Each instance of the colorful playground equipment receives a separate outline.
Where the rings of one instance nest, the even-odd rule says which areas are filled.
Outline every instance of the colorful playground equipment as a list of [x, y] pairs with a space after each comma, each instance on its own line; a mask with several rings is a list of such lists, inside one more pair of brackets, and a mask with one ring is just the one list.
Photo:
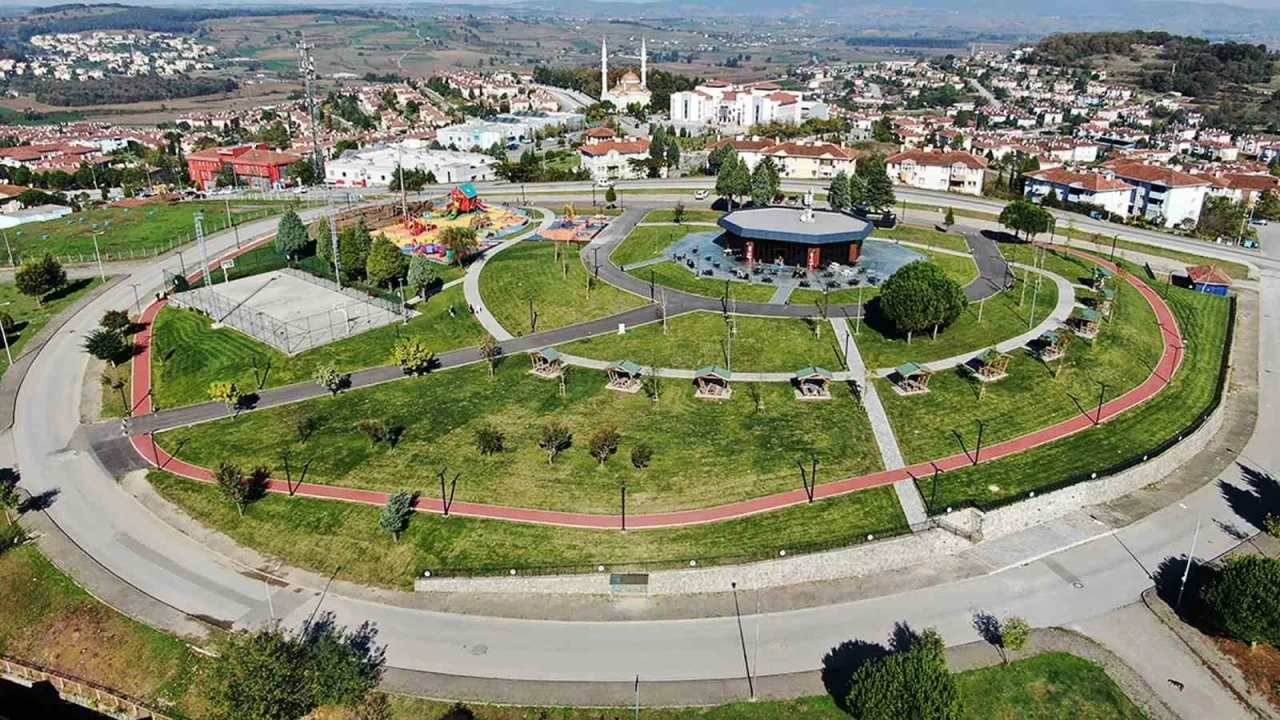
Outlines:
[[589, 242], [609, 224], [610, 218], [604, 215], [596, 215], [588, 217], [578, 216], [573, 203], [565, 204], [561, 217], [549, 227], [539, 232], [538, 238], [560, 242]]
[[527, 215], [517, 208], [496, 207], [483, 203], [472, 183], [463, 183], [419, 216], [410, 215], [401, 218], [396, 222], [377, 231], [392, 240], [407, 254], [422, 254], [444, 264], [452, 263], [455, 259], [438, 240], [442, 230], [449, 227], [462, 227], [476, 230], [481, 251], [495, 244], [502, 238], [524, 227], [529, 221]]

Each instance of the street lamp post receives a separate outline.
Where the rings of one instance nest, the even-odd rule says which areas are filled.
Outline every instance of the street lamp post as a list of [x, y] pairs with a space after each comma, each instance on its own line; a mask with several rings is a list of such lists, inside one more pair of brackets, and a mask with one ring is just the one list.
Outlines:
[[14, 261], [12, 251], [8, 240], [7, 233], [7, 229], [1, 230], [0, 231], [3, 235], [4, 242], [8, 257], [9, 266], [14, 268]]
[[[3, 340], [4, 347], [9, 366], [13, 366], [13, 360], [10, 346], [7, 335], [7, 332], [4, 327], [3, 323], [0, 323], [0, 336]], [[0, 307], [11, 305], [12, 301], [0, 304]]]
[[100, 231], [93, 234], [93, 239], [95, 251], [95, 254], [100, 273], [100, 279], [105, 282], [105, 271], [104, 269], [98, 242], [98, 236], [103, 233]]
[[1181, 580], [1177, 601], [1176, 609], [1180, 610], [1183, 596], [1194, 556], [1202, 519], [1198, 516], [1196, 527], [1194, 532], [1190, 550], [1188, 554], [1187, 560]]
[[237, 250], [240, 246], [240, 240], [238, 230], [238, 225], [234, 223], [229, 206], [229, 198], [224, 198], [227, 224], [234, 229], [235, 243]]
[[139, 284], [131, 283], [130, 286], [132, 287], [135, 297], [135, 310], [140, 319], [141, 314], [140, 303], [139, 288]]
[[745, 642], [745, 636], [743, 629], [738, 598], [736, 590], [736, 582], [732, 582], [731, 586], [733, 593], [735, 612], [740, 638], [744, 663], [749, 689], [749, 697], [751, 701], [755, 700], [753, 680]]

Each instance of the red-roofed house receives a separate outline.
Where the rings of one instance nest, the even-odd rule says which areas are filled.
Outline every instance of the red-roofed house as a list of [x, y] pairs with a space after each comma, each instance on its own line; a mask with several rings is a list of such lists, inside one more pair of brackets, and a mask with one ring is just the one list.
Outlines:
[[1166, 227], [1196, 223], [1211, 183], [1205, 179], [1167, 167], [1120, 160], [1103, 164], [1114, 172], [1115, 176], [1136, 187], [1131, 215], [1142, 215]]
[[1030, 198], [1041, 199], [1052, 193], [1059, 201], [1097, 206], [1117, 215], [1128, 217], [1136, 188], [1108, 173], [1079, 173], [1060, 168], [1031, 172], [1025, 176], [1025, 195]]
[[190, 179], [200, 188], [206, 190], [216, 187], [218, 177], [224, 166], [230, 165], [235, 174], [239, 185], [263, 189], [282, 186], [287, 182], [289, 167], [303, 159], [301, 155], [270, 150], [264, 143], [239, 146], [213, 148], [188, 154], [186, 157]]
[[841, 171], [851, 174], [856, 170], [857, 151], [830, 143], [788, 141], [768, 147], [759, 152], [761, 156], [772, 158], [782, 178], [829, 178]]
[[621, 140], [604, 140], [582, 145], [579, 149], [581, 167], [589, 171], [593, 180], [638, 179], [646, 177], [645, 170], [635, 168], [630, 161], [648, 158], [650, 141], [644, 139], [628, 138]]
[[886, 159], [887, 172], [894, 183], [924, 189], [955, 192], [973, 195], [981, 195], [985, 168], [988, 163], [986, 159], [964, 151], [932, 152], [924, 150], [911, 150], [893, 155]]
[[587, 129], [583, 134], [584, 138], [584, 144], [591, 145], [599, 142], [615, 140], [618, 134], [610, 127], [601, 125]]

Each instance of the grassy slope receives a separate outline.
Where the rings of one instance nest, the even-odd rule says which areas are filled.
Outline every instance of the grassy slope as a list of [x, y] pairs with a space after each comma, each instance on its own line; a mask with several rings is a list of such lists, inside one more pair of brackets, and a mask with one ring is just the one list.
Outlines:
[[873, 233], [874, 237], [932, 246], [968, 253], [970, 249], [967, 242], [963, 236], [958, 234], [940, 232], [930, 227], [910, 225], [900, 225], [891, 229], [876, 229]]
[[590, 319], [608, 316], [644, 304], [643, 299], [598, 281], [587, 297], [590, 276], [577, 257], [571, 256], [558, 262], [555, 257], [556, 245], [551, 242], [521, 242], [489, 260], [479, 280], [480, 291], [489, 312], [512, 334], [530, 332], [529, 301], [533, 299], [539, 331], [575, 324]]
[[183, 642], [128, 619], [96, 601], [41, 556], [33, 544], [0, 554], [0, 653], [107, 686], [160, 707], [170, 706], [191, 717], [199, 717], [204, 707], [193, 684], [197, 680], [199, 657], [187, 649]]
[[[657, 264], [635, 269], [627, 273], [647, 283], [651, 280], [657, 285], [693, 294], [719, 298], [723, 296], [725, 291], [725, 281], [696, 277], [692, 271], [672, 261], [665, 261]], [[772, 286], [734, 281], [730, 284], [734, 297], [741, 302], [768, 302], [777, 290]]]
[[[264, 387], [274, 387], [309, 380], [316, 366], [332, 361], [343, 372], [389, 363], [393, 347], [400, 337], [411, 336], [421, 337], [432, 351], [439, 352], [478, 344], [483, 336], [481, 325], [467, 312], [461, 286], [455, 286], [416, 306], [420, 314], [407, 325], [393, 324], [289, 357], [231, 328], [213, 329], [209, 318], [192, 311], [164, 308], [156, 318], [153, 337], [153, 380], [154, 398], [159, 408], [168, 408], [207, 400], [206, 389], [212, 381], [232, 380], [245, 391], [256, 389], [258, 385], [253, 368], [253, 358], [259, 358], [260, 368], [271, 362]], [[455, 317], [449, 317], [448, 308], [452, 305], [457, 312]]]
[[[243, 517], [210, 486], [153, 471], [149, 479], [160, 493], [200, 521], [230, 535], [239, 542], [295, 565], [322, 571], [340, 562], [346, 580], [406, 589], [426, 569], [468, 568], [503, 573], [509, 568], [572, 567], [588, 573], [601, 563], [613, 569], [647, 561], [670, 567], [687, 567], [691, 558], [703, 564], [774, 558], [781, 548], [793, 553], [858, 543], [869, 533], [902, 531], [906, 524], [892, 489], [884, 487], [755, 516], [687, 528], [628, 531], [579, 529], [458, 517], [445, 519], [433, 514], [417, 513], [398, 543], [378, 528], [379, 508], [333, 501], [269, 496], [249, 506]], [[465, 473], [458, 490], [459, 499], [466, 499], [467, 477]]]
[[[944, 474], [939, 481], [937, 505], [941, 507], [965, 501], [990, 501], [1022, 493], [1071, 476], [1104, 469], [1118, 462], [1150, 452], [1158, 445], [1184, 428], [1209, 405], [1212, 399], [1221, 363], [1230, 306], [1228, 299], [1161, 285], [1161, 290], [1174, 312], [1187, 345], [1183, 361], [1171, 385], [1138, 407], [1095, 428], [1005, 459]], [[990, 491], [988, 485], [999, 486], [999, 492]], [[1044, 474], [1044, 468], [1054, 468], [1054, 473]], [[1096, 404], [1096, 385], [1092, 395]]]
[[[38, 305], [34, 298], [20, 293], [13, 282], [0, 283], [0, 311], [7, 312], [15, 322], [15, 328], [7, 333], [10, 350], [15, 359], [19, 357], [30, 340], [56, 315], [102, 282], [97, 278], [71, 279], [63, 288], [45, 296], [43, 306]], [[6, 354], [0, 351], [0, 374], [9, 368]]]
[[[197, 211], [205, 213], [205, 232], [210, 233], [226, 228], [225, 204], [221, 202], [166, 203], [157, 202], [133, 208], [95, 208], [72, 214], [65, 218], [26, 225], [8, 231], [8, 239], [16, 257], [46, 251], [56, 254], [81, 254], [88, 257], [94, 254], [93, 234], [101, 231], [97, 246], [102, 253], [117, 256], [122, 253], [127, 257], [130, 249], [139, 251], [179, 244], [194, 233], [193, 217]], [[280, 206], [231, 201], [232, 216], [240, 221], [279, 211]]]
[[[560, 396], [557, 383], [532, 378], [524, 358], [510, 358], [492, 381], [478, 364], [304, 403], [322, 425], [305, 446], [298, 446], [285, 418], [293, 409], [273, 409], [168, 432], [161, 439], [171, 449], [186, 441], [179, 455], [207, 467], [228, 459], [243, 465], [277, 465], [282, 452], [292, 447], [296, 464], [312, 459], [308, 481], [389, 491], [402, 486], [438, 497], [435, 472], [444, 466], [463, 475], [458, 496], [462, 500], [588, 512], [616, 512], [619, 483], [628, 483], [628, 509], [637, 513], [722, 504], [798, 487], [795, 459], [817, 453], [825, 479], [877, 470], [880, 465], [864, 412], [846, 390], [824, 403], [797, 403], [788, 384], [763, 384], [763, 410], [757, 414], [745, 389], [737, 389], [729, 402], [696, 400], [688, 381], [664, 381], [662, 402], [656, 407], [646, 397], [606, 391], [604, 373], [571, 368], [565, 397]], [[556, 419], [574, 432], [573, 446], [551, 465], [537, 444], [542, 425]], [[397, 448], [374, 447], [353, 428], [358, 421], [375, 417], [406, 430]], [[623, 434], [618, 455], [602, 468], [586, 452], [590, 434], [611, 423]], [[506, 432], [506, 451], [492, 456], [480, 456], [475, 447], [474, 430], [488, 421]], [[628, 462], [630, 450], [643, 442], [655, 451], [651, 466], [639, 471]]]
[[[655, 323], [631, 329], [625, 336], [606, 335], [562, 345], [559, 349], [570, 354], [605, 360], [629, 359], [644, 365], [693, 369], [712, 364], [727, 365], [724, 345], [728, 332], [723, 316], [713, 312], [697, 312], [669, 318], [665, 335], [660, 324]], [[737, 334], [732, 343], [732, 369], [736, 371], [775, 372], [792, 371], [811, 364], [836, 369], [841, 368], [842, 360], [830, 328], [821, 328], [816, 340], [809, 323], [802, 320], [750, 317], [737, 318]]]

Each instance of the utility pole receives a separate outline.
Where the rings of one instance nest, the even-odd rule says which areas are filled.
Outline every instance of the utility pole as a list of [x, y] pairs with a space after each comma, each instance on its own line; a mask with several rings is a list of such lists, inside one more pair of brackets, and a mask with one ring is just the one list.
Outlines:
[[731, 586], [733, 594], [736, 616], [743, 656], [745, 670], [749, 688], [749, 698], [752, 702], [755, 700], [753, 680], [745, 642], [745, 635], [743, 629], [740, 612], [740, 608], [736, 588], [736, 582], [732, 582]]
[[101, 255], [99, 248], [98, 238], [103, 232], [95, 232], [93, 235], [93, 239], [95, 251], [95, 254], [100, 273], [100, 279], [105, 282], [106, 278]]
[[210, 270], [205, 241], [203, 225], [203, 212], [197, 212], [194, 218], [194, 222], [197, 241], [202, 260], [202, 271], [206, 288], [211, 284], [211, 279], [212, 271]]
[[318, 127], [320, 123], [318, 107], [315, 101], [315, 83], [316, 77], [315, 62], [311, 52], [312, 46], [305, 41], [305, 33], [301, 33], [297, 47], [299, 58], [299, 71], [304, 80], [307, 107], [313, 145], [312, 152], [316, 180], [324, 185], [326, 198], [326, 213], [328, 220], [334, 263], [335, 281], [341, 288], [342, 284], [341, 277], [340, 260], [338, 254], [338, 236], [336, 214], [333, 203], [332, 190], [324, 180], [324, 167], [322, 151], [319, 144]]
[[240, 240], [238, 230], [238, 226], [233, 221], [232, 215], [229, 206], [229, 198], [224, 198], [227, 222], [228, 226], [232, 227], [234, 231], [236, 248], [240, 248]]

